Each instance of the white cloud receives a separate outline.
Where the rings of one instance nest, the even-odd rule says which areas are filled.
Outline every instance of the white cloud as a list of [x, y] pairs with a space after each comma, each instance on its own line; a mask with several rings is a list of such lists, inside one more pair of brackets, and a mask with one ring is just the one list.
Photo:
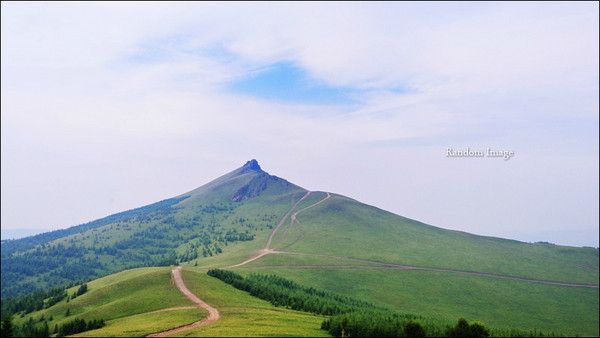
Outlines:
[[[569, 216], [577, 214], [576, 225], [587, 235], [568, 243], [591, 243], [598, 230], [598, 194], [593, 191], [598, 185], [598, 3], [436, 3], [223, 4], [219, 3], [2, 3], [2, 226], [65, 226], [183, 192], [252, 157], [266, 160], [265, 168], [312, 188], [342, 192], [390, 210], [433, 223], [483, 233], [530, 239], [527, 234], [548, 232], [548, 240], [561, 241], [551, 233], [564, 230]], [[354, 110], [329, 106], [276, 103], [225, 92], [222, 85], [253, 70], [282, 60], [296, 63], [315, 78], [331, 85], [361, 88], [361, 106]], [[519, 157], [510, 163], [450, 163], [440, 155], [449, 141], [475, 145], [513, 146]], [[472, 214], [458, 212], [461, 203], [473, 203], [479, 212]], [[496, 205], [504, 205], [511, 216], [502, 221]], [[589, 203], [565, 202], [560, 196], [580, 197]], [[522, 205], [536, 195], [537, 203], [525, 212]], [[24, 212], [32, 204], [40, 207], [36, 213]], [[505, 189], [501, 178], [514, 181]], [[448, 177], [464, 183], [449, 184]]]

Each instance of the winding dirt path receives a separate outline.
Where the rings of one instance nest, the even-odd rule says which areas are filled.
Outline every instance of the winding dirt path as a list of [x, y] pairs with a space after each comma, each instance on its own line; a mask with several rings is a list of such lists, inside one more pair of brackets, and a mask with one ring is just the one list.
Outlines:
[[237, 264], [230, 266], [229, 267], [229, 268], [233, 268], [242, 266], [246, 264], [256, 260], [266, 255], [274, 252], [273, 250], [269, 249], [261, 249], [255, 255], [244, 261], [238, 264]]
[[[148, 335], [148, 337], [165, 337], [186, 331], [202, 326], [210, 324], [218, 320], [220, 317], [219, 311], [203, 301], [191, 292], [184, 283], [181, 273], [181, 267], [177, 267], [171, 271], [174, 282], [180, 291], [189, 299], [197, 305], [196, 307], [206, 309], [209, 313], [208, 317], [196, 322], [161, 332]], [[160, 310], [158, 311], [166, 311], [185, 308], [188, 307], [180, 307], [178, 308], [172, 308]]]
[[[363, 269], [374, 268], [391, 269], [414, 270], [437, 272], [455, 273], [480, 276], [500, 279], [520, 281], [542, 284], [576, 288], [587, 288], [598, 289], [600, 285], [575, 283], [547, 280], [542, 280], [531, 278], [483, 272], [455, 269], [408, 265], [348, 257], [320, 254], [293, 252], [271, 249], [271, 243], [276, 233], [289, 217], [291, 226], [295, 223], [300, 223], [297, 218], [298, 214], [303, 211], [316, 206], [322, 203], [332, 196], [328, 192], [326, 197], [304, 208], [294, 212], [299, 203], [308, 197], [311, 192], [309, 191], [298, 201], [293, 206], [283, 217], [271, 233], [266, 246], [248, 259], [236, 265], [229, 266], [229, 268], [241, 267], [266, 255], [271, 254], [284, 254], [306, 256], [313, 256], [343, 259], [364, 263], [364, 265], [346, 265], [342, 264], [326, 265], [281, 265], [267, 266], [270, 268], [279, 268], [320, 269]], [[301, 239], [302, 235], [292, 243], [282, 248], [283, 250]]]
[[[306, 210], [316, 206], [320, 204], [331, 197], [330, 193], [326, 192], [327, 196], [324, 198], [314, 203], [313, 204], [293, 213], [290, 218], [290, 224], [286, 229], [282, 237], [282, 242], [284, 241], [289, 230], [291, 226], [293, 226], [296, 222], [299, 226], [300, 222], [297, 218], [298, 213], [299, 213]], [[281, 249], [286, 249], [290, 247], [298, 242], [304, 238], [304, 230], [301, 226], [299, 228], [301, 232], [299, 236], [295, 240], [288, 244], [282, 247]]]
[[294, 225], [294, 223], [300, 223], [297, 219], [297, 214], [301, 212], [314, 207], [320, 204], [331, 197], [330, 193], [326, 192], [326, 197], [310, 205], [295, 212], [291, 214], [290, 219], [290, 224], [285, 230], [281, 239], [282, 243], [285, 240], [287, 233], [290, 228], [290, 227]]
[[[307, 191], [302, 198], [293, 204], [291, 208], [280, 220], [272, 231], [264, 248], [260, 250], [254, 255], [242, 262], [228, 267], [231, 268], [239, 267], [256, 260], [266, 255], [275, 252], [271, 247], [272, 241], [276, 233], [289, 217], [295, 221], [297, 213], [300, 212], [293, 213], [299, 204], [304, 200], [313, 192]], [[315, 206], [324, 200], [330, 197], [330, 193], [327, 193], [327, 197], [312, 205], [308, 207], [301, 209], [300, 211], [304, 210], [309, 208]]]
[[300, 203], [305, 199], [311, 194], [311, 191], [307, 191], [305, 195], [299, 200], [295, 203], [294, 203], [292, 207], [283, 217], [278, 223], [271, 233], [269, 237], [266, 245], [264, 249], [262, 250], [268, 253], [268, 249], [269, 251], [273, 239], [277, 231], [278, 231], [282, 224], [284, 224], [286, 219], [288, 218], [298, 205]]

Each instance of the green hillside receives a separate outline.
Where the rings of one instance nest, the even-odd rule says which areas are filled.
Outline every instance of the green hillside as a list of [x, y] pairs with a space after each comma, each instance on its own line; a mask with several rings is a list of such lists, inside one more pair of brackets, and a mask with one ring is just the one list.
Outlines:
[[103, 219], [67, 229], [2, 243], [2, 289], [2, 297], [10, 297], [39, 289], [82, 281], [135, 267], [168, 265], [197, 258], [219, 254], [230, 244], [240, 241], [250, 241], [258, 234], [269, 231], [277, 221], [287, 210], [295, 198], [300, 198], [304, 190], [280, 178], [272, 176], [261, 170], [256, 161], [249, 161], [246, 165], [188, 193], [147, 206], [110, 216]]
[[[202, 287], [216, 282], [203, 275], [207, 268], [215, 267], [233, 270], [243, 274], [255, 272], [276, 274], [303, 284], [355, 297], [389, 309], [417, 314], [451, 322], [460, 317], [480, 321], [499, 329], [539, 330], [565, 334], [598, 335], [599, 296], [598, 287], [599, 270], [598, 250], [539, 243], [527, 243], [442, 229], [390, 213], [343, 196], [324, 192], [311, 192], [263, 171], [256, 161], [249, 161], [243, 166], [201, 187], [171, 199], [62, 231], [2, 243], [2, 298], [9, 297], [42, 288], [87, 280], [130, 268], [183, 263], [187, 266], [186, 278], [199, 283], [190, 285], [190, 290], [224, 308], [224, 323], [249, 316], [233, 303], [221, 303]], [[197, 330], [197, 334], [225, 334], [225, 328], [217, 325]], [[131, 327], [142, 330], [146, 316], [157, 314], [145, 314], [130, 322]], [[154, 309], [144, 308], [143, 312], [130, 313], [138, 316]], [[184, 322], [190, 318], [187, 313], [179, 319]], [[157, 268], [162, 272], [168, 276], [167, 268]], [[110, 320], [102, 330], [110, 330]], [[159, 326], [161, 321], [148, 320]], [[168, 315], [178, 316], [178, 310]], [[63, 306], [62, 302], [50, 308]]]
[[[34, 312], [23, 317], [16, 316], [14, 320], [16, 326], [20, 326], [26, 323], [32, 318], [35, 325], [40, 326], [45, 318], [51, 331], [55, 327], [77, 318], [89, 319], [103, 319], [107, 321], [107, 325], [100, 330], [108, 335], [119, 333], [123, 336], [135, 335], [139, 336], [168, 329], [176, 326], [191, 323], [206, 315], [205, 311], [198, 309], [189, 309], [164, 312], [155, 312], [164, 309], [188, 306], [192, 305], [170, 281], [170, 268], [146, 268], [129, 270], [92, 281], [88, 283], [88, 292], [68, 302], [64, 299], [50, 308]], [[75, 294], [75, 287], [68, 290], [69, 295]]]
[[[198, 321], [208, 315], [205, 310], [196, 308], [171, 282], [169, 266], [162, 268], [144, 268], [129, 270], [98, 279], [88, 283], [88, 292], [68, 302], [64, 300], [47, 309], [37, 311], [15, 319], [15, 325], [20, 326], [32, 319], [36, 326], [42, 326], [45, 319], [52, 332], [55, 325], [60, 325], [77, 318], [88, 319], [104, 319], [107, 325], [100, 329], [82, 332], [75, 336], [121, 336], [126, 337], [147, 335]], [[185, 335], [224, 336], [248, 336], [265, 335], [280, 336], [284, 335], [297, 336], [328, 336], [325, 331], [319, 329], [324, 317], [274, 306], [267, 302], [251, 296], [201, 272], [184, 271], [185, 284], [195, 293], [220, 310], [222, 318], [206, 328], [188, 331]], [[73, 294], [76, 288], [71, 288], [68, 293]], [[70, 312], [69, 317], [64, 316], [68, 308]]]

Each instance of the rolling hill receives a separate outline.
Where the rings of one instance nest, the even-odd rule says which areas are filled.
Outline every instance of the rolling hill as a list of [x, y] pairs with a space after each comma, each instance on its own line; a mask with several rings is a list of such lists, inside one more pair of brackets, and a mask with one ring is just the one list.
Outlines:
[[[273, 273], [307, 285], [355, 297], [386, 308], [452, 320], [461, 317], [484, 322], [500, 329], [534, 329], [565, 334], [598, 335], [598, 249], [531, 243], [481, 236], [439, 228], [387, 212], [334, 193], [309, 191], [264, 171], [254, 159], [241, 167], [199, 188], [169, 199], [67, 229], [2, 243], [2, 298], [11, 297], [40, 289], [85, 281], [132, 268], [184, 264], [191, 279], [205, 278], [202, 272], [211, 267], [225, 268], [246, 275], [256, 272]], [[149, 301], [120, 318], [158, 310]], [[185, 322], [199, 314], [174, 310], [174, 323]], [[220, 335], [228, 333], [212, 326], [196, 330]], [[168, 268], [147, 268], [139, 271], [168, 274]], [[143, 326], [146, 319], [142, 316], [131, 322]], [[156, 293], [158, 298], [168, 298], [166, 289]], [[111, 330], [112, 317], [108, 316], [109, 325], [99, 330]], [[86, 312], [103, 306], [95, 302]], [[202, 287], [194, 286], [193, 292], [204, 293]], [[91, 282], [89, 296], [93, 295], [94, 286]], [[147, 319], [155, 324], [158, 329], [161, 322]], [[85, 301], [84, 295], [74, 301]], [[216, 283], [207, 278], [203, 283]], [[139, 329], [145, 334], [153, 330]], [[53, 318], [60, 318], [60, 309]]]
[[[15, 325], [20, 326], [32, 320], [34, 327], [46, 319], [52, 335], [54, 328], [74, 319], [103, 319], [107, 322], [105, 327], [76, 334], [78, 336], [102, 337], [115, 336], [129, 337], [150, 335], [195, 322], [208, 316], [207, 310], [194, 307], [192, 302], [185, 297], [170, 280], [170, 267], [162, 268], [141, 268], [124, 271], [101, 278], [88, 283], [88, 292], [68, 302], [63, 300], [48, 308], [15, 319]], [[192, 290], [218, 308], [221, 314], [220, 320], [202, 335], [221, 335], [225, 332], [232, 336], [245, 336], [268, 335], [281, 336], [289, 333], [292, 327], [295, 336], [327, 336], [326, 332], [319, 329], [324, 317], [276, 307], [265, 301], [251, 296], [203, 273], [185, 271], [186, 283]], [[76, 288], [66, 290], [70, 296], [75, 292]], [[184, 333], [196, 335], [193, 329]]]

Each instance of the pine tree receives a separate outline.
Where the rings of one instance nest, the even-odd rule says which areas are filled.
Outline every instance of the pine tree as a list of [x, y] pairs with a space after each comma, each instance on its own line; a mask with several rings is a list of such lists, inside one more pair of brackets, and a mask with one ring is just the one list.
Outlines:
[[0, 323], [0, 334], [2, 338], [7, 337], [13, 337], [14, 331], [13, 333], [12, 317], [10, 316], [6, 316], [8, 317], [3, 318]]
[[47, 322], [45, 320], [41, 331], [41, 336], [44, 337], [49, 337], [49, 327]]

